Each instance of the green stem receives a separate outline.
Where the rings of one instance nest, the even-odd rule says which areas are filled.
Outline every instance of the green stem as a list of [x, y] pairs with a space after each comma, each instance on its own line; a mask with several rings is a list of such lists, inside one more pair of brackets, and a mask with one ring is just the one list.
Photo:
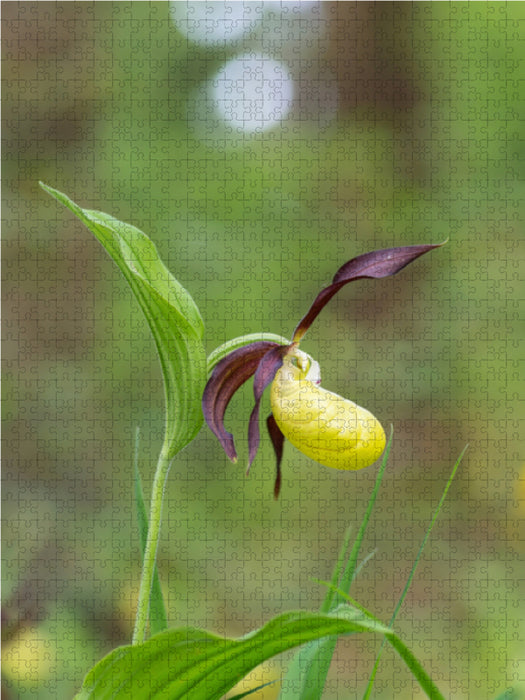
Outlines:
[[148, 533], [144, 555], [134, 632], [131, 644], [139, 644], [144, 641], [149, 614], [151, 591], [153, 582], [160, 531], [162, 512], [163, 499], [166, 481], [169, 471], [171, 459], [168, 455], [167, 445], [164, 444], [159, 456], [152, 488]]

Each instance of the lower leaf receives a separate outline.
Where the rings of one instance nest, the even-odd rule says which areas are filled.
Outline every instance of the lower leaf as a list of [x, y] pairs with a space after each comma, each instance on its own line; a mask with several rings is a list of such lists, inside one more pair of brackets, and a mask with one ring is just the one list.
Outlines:
[[118, 700], [122, 699], [145, 700], [156, 698], [195, 700], [218, 700], [255, 667], [275, 655], [308, 642], [328, 636], [361, 632], [370, 632], [383, 635], [391, 634], [391, 630], [349, 607], [335, 615], [320, 615], [311, 613], [293, 612], [276, 617], [260, 629], [238, 640], [224, 638], [195, 628], [183, 628], [168, 630], [149, 639], [145, 643], [116, 649], [95, 666], [87, 675], [75, 700]]

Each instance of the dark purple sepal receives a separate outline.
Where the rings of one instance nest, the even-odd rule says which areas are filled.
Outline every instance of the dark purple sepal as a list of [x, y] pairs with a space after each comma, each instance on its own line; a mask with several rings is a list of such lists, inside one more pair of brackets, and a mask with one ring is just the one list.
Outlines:
[[264, 355], [260, 362], [254, 377], [254, 390], [255, 404], [250, 417], [248, 431], [249, 457], [248, 474], [258, 449], [260, 440], [259, 421], [259, 413], [260, 403], [263, 393], [266, 388], [273, 380], [277, 372], [283, 363], [283, 357], [293, 345], [285, 346], [278, 345]]
[[234, 463], [237, 459], [237, 455], [232, 434], [226, 431], [224, 425], [224, 417], [226, 409], [233, 395], [256, 371], [262, 358], [268, 352], [280, 347], [278, 343], [267, 341], [257, 341], [233, 351], [218, 363], [214, 369], [205, 387], [202, 400], [202, 408], [204, 417], [209, 427], [219, 440], [229, 459]]
[[276, 422], [273, 414], [270, 414], [267, 419], [267, 426], [276, 457], [276, 478], [274, 488], [274, 500], [278, 499], [281, 487], [281, 464], [283, 453], [285, 437], [284, 436]]
[[293, 334], [293, 341], [299, 342], [320, 312], [328, 302], [343, 286], [352, 281], [364, 278], [384, 278], [395, 274], [417, 258], [433, 249], [444, 245], [440, 244], [408, 246], [378, 250], [358, 256], [347, 262], [336, 272], [331, 285], [325, 288], [318, 294], [307, 313], [300, 321]]

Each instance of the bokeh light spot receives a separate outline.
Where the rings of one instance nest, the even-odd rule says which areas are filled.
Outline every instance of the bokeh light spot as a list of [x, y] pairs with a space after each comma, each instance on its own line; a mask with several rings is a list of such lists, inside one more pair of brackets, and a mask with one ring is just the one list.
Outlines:
[[260, 54], [250, 54], [234, 58], [222, 67], [211, 82], [211, 89], [214, 105], [221, 118], [230, 125], [247, 132], [261, 131], [272, 127], [286, 117], [291, 108], [294, 90], [292, 78], [284, 66], [276, 60]]

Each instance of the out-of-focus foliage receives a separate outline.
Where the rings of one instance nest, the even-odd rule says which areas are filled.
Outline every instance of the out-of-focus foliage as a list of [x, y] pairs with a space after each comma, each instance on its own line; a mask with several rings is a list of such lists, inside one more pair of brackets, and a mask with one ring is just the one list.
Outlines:
[[[4, 452], [4, 572], [6, 688], [11, 697], [65, 698], [78, 688], [85, 671], [116, 644], [129, 642], [139, 555], [133, 503], [132, 451], [136, 424], [141, 426], [140, 470], [147, 488], [162, 437], [162, 387], [152, 340], [129, 291], [97, 242], [37, 187], [38, 179], [67, 192], [84, 207], [105, 211], [142, 229], [155, 241], [162, 259], [194, 298], [204, 318], [207, 350], [241, 334], [264, 331], [286, 335], [339, 263], [374, 248], [449, 240], [448, 245], [395, 279], [354, 284], [338, 296], [311, 330], [303, 348], [323, 362], [323, 385], [369, 408], [385, 425], [394, 424], [391, 474], [385, 476], [367, 545], [378, 552], [362, 571], [352, 594], [382, 619], [389, 618], [452, 464], [467, 441], [471, 445], [396, 626], [445, 694], [455, 698], [492, 697], [523, 676], [523, 579], [517, 568], [524, 555], [523, 444], [523, 243], [523, 3], [323, 3], [319, 12], [325, 25], [303, 61], [297, 46], [287, 52], [284, 18], [226, 44], [196, 44], [177, 28], [165, 3], [5, 3], [2, 9], [3, 92]], [[249, 479], [226, 460], [214, 437], [204, 430], [174, 463], [168, 484], [159, 566], [172, 624], [199, 626], [237, 637], [286, 609], [316, 609], [325, 593], [311, 578], [328, 578], [345, 528], [360, 519], [375, 473], [343, 474], [321, 468], [289, 447], [285, 453], [280, 503], [268, 499], [274, 474], [271, 446], [265, 442]], [[264, 40], [299, 85], [331, 78], [339, 101], [332, 119], [316, 119], [316, 103], [299, 91], [291, 115], [268, 131], [249, 135], [218, 127], [204, 88], [230, 57], [257, 49]], [[342, 688], [364, 687], [376, 648], [371, 641], [340, 643], [328, 680], [326, 698], [340, 697]], [[384, 656], [376, 682], [377, 698], [410, 695], [413, 686], [395, 658]], [[229, 427], [242, 434], [252, 398], [248, 389], [228, 414]], [[37, 641], [44, 646], [47, 664], [33, 663]], [[21, 681], [14, 658], [33, 669]]]

